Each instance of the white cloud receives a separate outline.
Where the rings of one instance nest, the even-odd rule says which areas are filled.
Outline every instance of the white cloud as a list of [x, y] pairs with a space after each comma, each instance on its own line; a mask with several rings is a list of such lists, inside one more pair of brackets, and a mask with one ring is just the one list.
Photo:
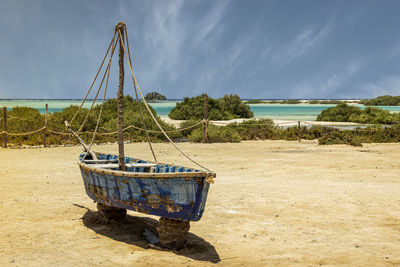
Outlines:
[[316, 47], [327, 35], [332, 28], [332, 24], [328, 23], [322, 27], [318, 27], [315, 25], [309, 26], [297, 33], [295, 37], [289, 43], [281, 45], [281, 47], [276, 51], [272, 57], [272, 60], [276, 63], [283, 65], [288, 63], [293, 60], [305, 54]]
[[[169, 82], [175, 82], [180, 79], [184, 79], [180, 75], [184, 72], [196, 57], [190, 56], [199, 54], [198, 50], [211, 52], [216, 41], [215, 37], [222, 28], [221, 22], [224, 16], [229, 3], [228, 1], [211, 1], [208, 6], [207, 11], [201, 14], [200, 18], [195, 20], [188, 15], [184, 5], [188, 2], [180, 0], [173, 1], [162, 1], [148, 7], [146, 11], [149, 15], [145, 18], [143, 28], [144, 42], [147, 48], [147, 52], [149, 56], [145, 66], [141, 70], [143, 81], [147, 84], [153, 84], [157, 80], [165, 80]], [[202, 73], [199, 79], [204, 80], [210, 80], [216, 74], [212, 71], [207, 73]], [[238, 57], [241, 51], [237, 51], [232, 57]], [[216, 66], [211, 66], [210, 69], [214, 68]]]
[[[194, 82], [194, 87], [198, 90], [210, 89], [206, 88], [214, 84], [216, 80], [222, 81], [228, 77], [232, 77], [231, 74], [236, 73], [240, 76], [241, 71], [240, 68], [241, 64], [243, 61], [242, 59], [246, 57], [246, 53], [249, 51], [249, 47], [254, 38], [255, 32], [247, 32], [238, 39], [230, 46], [226, 48], [225, 52], [214, 59], [211, 64], [207, 65], [207, 68], [203, 70], [198, 78]], [[230, 88], [231, 91], [235, 88]], [[220, 88], [222, 90], [224, 89]]]
[[151, 54], [147, 63], [146, 71], [143, 72], [145, 77], [144, 78], [149, 81], [154, 80], [158, 77], [163, 76], [162, 73], [167, 72], [168, 77], [170, 80], [174, 80], [178, 77], [176, 69], [180, 60], [180, 53], [179, 53], [185, 38], [185, 26], [179, 22], [179, 16], [183, 5], [183, 1], [180, 0], [176, 1], [166, 1], [160, 2], [149, 8], [150, 16], [146, 17], [144, 24], [144, 40]]
[[363, 92], [367, 95], [372, 97], [384, 95], [400, 95], [400, 75], [390, 75], [385, 77], [384, 77], [376, 81], [367, 83], [363, 88]]
[[203, 43], [216, 29], [217, 27], [220, 23], [225, 13], [227, 6], [229, 2], [227, 1], [216, 1], [216, 3], [214, 7], [204, 16], [203, 17], [197, 25], [196, 28], [196, 35], [193, 41], [193, 45], [196, 46]]
[[[302, 83], [298, 86], [290, 93], [290, 97], [295, 98], [302, 98], [306, 97], [311, 98], [343, 97], [351, 97], [351, 95], [338, 95], [337, 92], [342, 89], [343, 86], [355, 75], [360, 72], [363, 67], [365, 66], [365, 62], [360, 60], [351, 60], [347, 65], [339, 66], [337, 67], [337, 71], [333, 73], [327, 73], [321, 74], [313, 78]], [[354, 95], [354, 91], [348, 92]]]
[[261, 53], [260, 58], [265, 58], [272, 53], [275, 47], [272, 40], [272, 33], [268, 33], [263, 39], [264, 47]]

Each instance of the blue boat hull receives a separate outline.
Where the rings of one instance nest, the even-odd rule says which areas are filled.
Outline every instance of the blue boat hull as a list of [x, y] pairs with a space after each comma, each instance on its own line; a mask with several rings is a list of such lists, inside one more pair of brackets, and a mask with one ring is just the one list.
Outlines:
[[[174, 172], [167, 172], [165, 167], [160, 171], [155, 173], [143, 172], [143, 168], [134, 168], [129, 171], [124, 172], [116, 170], [109, 170], [93, 167], [89, 164], [85, 164], [80, 161], [79, 164], [83, 180], [87, 195], [95, 201], [106, 205], [134, 211], [173, 219], [178, 219], [188, 221], [198, 221], [202, 216], [205, 206], [210, 183], [215, 174], [188, 169], [182, 167], [174, 168]], [[127, 162], [131, 161], [131, 158], [126, 158]], [[105, 159], [110, 155], [104, 155]], [[175, 172], [178, 168], [181, 172]]]

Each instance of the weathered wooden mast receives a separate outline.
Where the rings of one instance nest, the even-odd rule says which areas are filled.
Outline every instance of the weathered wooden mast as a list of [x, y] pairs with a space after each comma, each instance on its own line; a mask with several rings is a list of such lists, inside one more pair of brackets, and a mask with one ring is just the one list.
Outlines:
[[124, 76], [124, 48], [122, 44], [124, 41], [124, 33], [126, 26], [124, 22], [119, 22], [116, 26], [115, 30], [120, 33], [120, 37], [119, 42], [120, 42], [119, 51], [119, 81], [117, 97], [118, 102], [117, 106], [118, 110], [117, 112], [118, 124], [118, 139], [119, 161], [119, 169], [122, 171], [126, 171], [126, 168], [124, 160], [124, 149], [123, 126], [123, 98]]

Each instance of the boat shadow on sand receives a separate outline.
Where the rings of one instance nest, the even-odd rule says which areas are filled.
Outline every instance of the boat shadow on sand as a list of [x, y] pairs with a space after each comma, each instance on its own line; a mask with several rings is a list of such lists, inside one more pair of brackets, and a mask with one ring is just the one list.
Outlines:
[[[157, 233], [158, 221], [152, 218], [127, 215], [123, 222], [111, 222], [105, 221], [99, 213], [88, 208], [75, 204], [73, 205], [86, 209], [86, 213], [83, 215], [82, 220], [85, 226], [98, 234], [111, 238], [117, 241], [124, 242], [130, 245], [134, 245], [146, 249], [159, 249], [153, 245], [145, 238], [143, 234], [145, 230], [150, 231], [153, 233]], [[217, 252], [213, 246], [202, 238], [189, 232], [187, 238], [187, 242], [183, 248], [179, 250], [168, 250], [178, 255], [184, 256], [197, 261], [206, 261], [214, 263], [220, 262], [220, 258]]]

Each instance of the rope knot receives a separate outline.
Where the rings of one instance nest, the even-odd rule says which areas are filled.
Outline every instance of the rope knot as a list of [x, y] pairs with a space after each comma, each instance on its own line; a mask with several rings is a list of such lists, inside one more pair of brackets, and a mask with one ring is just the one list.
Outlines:
[[115, 32], [122, 31], [126, 28], [126, 24], [123, 22], [119, 22], [115, 27]]

